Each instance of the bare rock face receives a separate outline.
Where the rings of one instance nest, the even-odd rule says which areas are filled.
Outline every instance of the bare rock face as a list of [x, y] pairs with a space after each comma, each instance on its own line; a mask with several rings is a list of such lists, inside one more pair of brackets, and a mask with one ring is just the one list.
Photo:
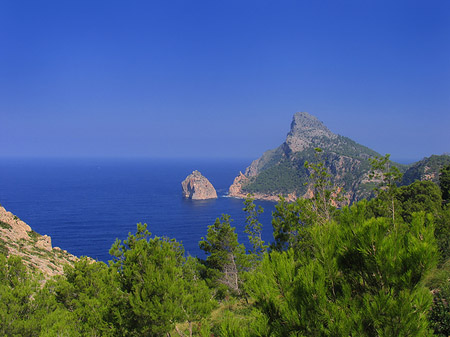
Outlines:
[[63, 268], [65, 264], [71, 265], [79, 259], [71, 254], [56, 247], [52, 248], [51, 239], [48, 235], [41, 235], [33, 231], [31, 227], [17, 217], [0, 206], [0, 252], [8, 256], [13, 255], [20, 256], [25, 264], [32, 270], [41, 272], [45, 278], [49, 278], [55, 275], [63, 274]]
[[183, 197], [195, 200], [200, 200], [213, 199], [217, 198], [217, 194], [215, 189], [208, 179], [203, 176], [199, 171], [195, 170], [181, 183], [182, 187]]
[[230, 186], [229, 191], [229, 195], [234, 197], [238, 197], [245, 198], [246, 196], [241, 190], [243, 185], [250, 179], [241, 172], [239, 174], [234, 180], [233, 184]]
[[297, 152], [302, 151], [307, 148], [314, 144], [314, 140], [323, 137], [332, 140], [336, 139], [338, 137], [333, 133], [322, 123], [315, 117], [311, 115], [306, 112], [297, 112], [294, 116], [291, 124], [291, 128], [288, 134], [286, 139], [286, 143], [292, 152]]

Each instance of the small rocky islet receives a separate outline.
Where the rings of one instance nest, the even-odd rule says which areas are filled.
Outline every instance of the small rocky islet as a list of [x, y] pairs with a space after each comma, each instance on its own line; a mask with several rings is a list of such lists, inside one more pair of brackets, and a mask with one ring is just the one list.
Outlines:
[[214, 187], [207, 178], [202, 175], [198, 170], [194, 170], [191, 174], [187, 176], [185, 180], [181, 183], [182, 187], [182, 193], [184, 198], [195, 200], [217, 199], [217, 193]]

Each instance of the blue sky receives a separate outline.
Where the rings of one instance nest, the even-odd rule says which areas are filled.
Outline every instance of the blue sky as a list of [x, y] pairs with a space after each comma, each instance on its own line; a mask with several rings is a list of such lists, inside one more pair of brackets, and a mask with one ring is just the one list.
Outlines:
[[394, 160], [406, 161], [450, 151], [450, 1], [372, 1], [368, 0], [340, 1], [214, 1], [175, 0], [155, 1], [45, 1], [26, 1], [0, 0], [0, 157], [19, 156], [60, 157], [98, 156], [117, 157], [139, 156], [152, 157], [231, 157], [254, 158], [284, 142], [293, 114], [297, 111], [306, 111], [316, 116], [334, 132], [348, 137], [381, 153], [391, 153]]

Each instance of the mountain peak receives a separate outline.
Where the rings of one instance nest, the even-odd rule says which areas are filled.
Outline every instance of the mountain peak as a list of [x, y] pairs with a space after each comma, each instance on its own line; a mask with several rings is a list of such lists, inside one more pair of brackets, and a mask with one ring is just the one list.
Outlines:
[[321, 122], [314, 116], [306, 112], [298, 112], [294, 114], [292, 122], [290, 131], [287, 136], [286, 143], [292, 152], [299, 152], [312, 145], [314, 139], [325, 137], [328, 138], [333, 139], [337, 137], [337, 135], [333, 133]]

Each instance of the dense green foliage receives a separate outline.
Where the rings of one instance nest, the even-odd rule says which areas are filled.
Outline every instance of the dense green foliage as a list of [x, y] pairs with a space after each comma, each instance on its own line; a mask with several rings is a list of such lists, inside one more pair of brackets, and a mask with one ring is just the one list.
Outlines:
[[439, 185], [441, 189], [442, 193], [442, 198], [447, 204], [450, 199], [450, 164], [449, 164], [442, 169], [440, 173], [439, 180]]
[[[383, 218], [361, 221], [365, 212], [365, 204], [361, 203], [343, 211], [339, 218], [339, 223], [333, 221], [321, 226], [308, 226], [309, 237], [307, 249], [296, 251], [292, 249], [282, 252], [275, 251], [266, 256], [258, 272], [254, 273], [248, 285], [248, 291], [256, 299], [255, 306], [260, 321], [254, 324], [261, 324], [266, 336], [289, 336], [293, 334], [309, 336], [346, 336], [350, 335], [365, 336], [376, 336], [380, 335], [393, 336], [424, 336], [428, 330], [428, 323], [424, 315], [417, 315], [417, 312], [425, 313], [431, 303], [431, 293], [419, 283], [436, 262], [436, 250], [433, 237], [433, 226], [424, 214], [416, 216], [411, 224], [404, 224], [396, 231], [392, 231], [392, 225], [388, 219]], [[266, 318], [261, 321], [261, 315]]]
[[386, 156], [372, 161], [373, 174], [379, 174], [376, 197], [369, 201], [363, 200], [341, 209], [335, 208], [343, 190], [334, 184], [322, 161], [306, 163], [305, 167], [309, 172], [309, 185], [313, 194], [312, 199], [299, 199], [291, 204], [281, 199], [273, 215], [274, 242], [268, 248], [261, 238], [261, 225], [257, 219], [263, 210], [256, 206], [250, 196], [244, 203], [247, 220], [246, 229], [251, 245], [248, 251], [239, 242], [229, 216], [224, 215], [208, 228], [206, 235], [199, 244], [206, 254], [205, 260], [185, 256], [182, 245], [174, 240], [152, 236], [145, 225], [138, 224], [136, 233], [114, 243], [111, 248], [112, 261], [107, 264], [82, 257], [73, 267], [66, 267], [63, 275], [43, 282], [42, 276], [27, 269], [18, 257], [7, 257], [0, 253], [0, 335], [13, 336], [317, 336], [449, 336], [450, 329], [450, 212], [446, 197], [450, 167], [442, 169], [440, 187], [432, 182], [417, 181], [407, 186], [396, 186], [400, 176]]
[[450, 310], [449, 306], [450, 292], [450, 260], [447, 260], [442, 266], [429, 275], [429, 276], [426, 280], [426, 284], [432, 291], [434, 295], [432, 308], [429, 313], [429, 321], [436, 335], [441, 336], [450, 336]]
[[256, 263], [255, 262], [262, 259], [263, 255], [268, 247], [262, 239], [262, 225], [257, 218], [262, 214], [264, 210], [261, 206], [256, 207], [252, 198], [252, 195], [249, 194], [244, 202], [244, 206], [243, 211], [247, 213], [246, 224], [244, 233], [248, 234], [249, 241], [252, 246], [249, 251], [250, 262]]
[[303, 168], [302, 163], [300, 166], [295, 163], [288, 160], [289, 159], [284, 159], [272, 167], [271, 167], [263, 171], [257, 176], [251, 179], [250, 183], [243, 187], [243, 191], [246, 193], [288, 194], [293, 192], [304, 193], [306, 189], [304, 186], [304, 180], [308, 175], [307, 170]]
[[36, 311], [32, 297], [39, 289], [37, 280], [31, 276], [25, 267], [22, 263], [20, 258], [13, 256], [7, 259], [4, 255], [0, 255], [0, 335], [5, 336], [31, 336], [36, 327], [37, 321], [30, 319]]
[[[0, 299], [1, 335], [13, 336], [159, 336], [167, 334], [175, 329], [183, 336], [183, 330], [192, 333], [200, 328], [192, 325], [209, 314], [216, 304], [210, 290], [199, 276], [197, 262], [191, 258], [186, 259], [181, 245], [175, 241], [156, 237], [152, 238], [144, 225], [138, 224], [137, 232], [124, 241], [117, 240], [110, 250], [114, 257], [109, 266], [101, 262], [96, 262], [83, 257], [72, 267], [66, 267], [64, 276], [47, 282], [44, 288], [40, 288], [37, 276], [30, 274], [17, 257], [6, 258], [0, 254]], [[185, 327], [177, 327], [178, 323], [184, 323]]]
[[230, 226], [230, 219], [229, 215], [223, 215], [221, 219], [217, 219], [214, 224], [208, 227], [207, 237], [202, 239], [199, 243], [200, 248], [206, 252], [207, 256], [206, 261], [204, 261], [205, 269], [205, 277], [213, 287], [217, 289], [219, 298], [223, 297], [229, 293], [240, 294], [242, 286], [242, 279], [241, 275], [248, 267], [248, 259], [245, 253], [245, 247], [238, 243], [237, 235], [235, 232], [235, 228]]

